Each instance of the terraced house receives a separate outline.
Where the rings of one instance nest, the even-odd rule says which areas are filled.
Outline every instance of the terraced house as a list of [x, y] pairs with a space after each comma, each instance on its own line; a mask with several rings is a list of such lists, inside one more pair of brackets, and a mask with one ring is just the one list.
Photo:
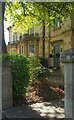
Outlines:
[[[66, 21], [63, 22], [64, 24], [60, 26], [59, 23], [58, 19], [54, 28], [50, 28], [50, 32], [49, 29], [47, 26], [47, 24], [45, 24], [45, 59], [46, 57], [49, 61], [49, 66], [53, 66], [51, 67], [56, 68], [58, 69], [59, 68], [62, 72], [63, 75], [64, 69], [63, 70], [64, 64], [60, 63], [60, 55], [66, 50], [70, 48], [71, 48], [71, 44], [72, 32], [73, 31], [72, 28], [72, 20], [69, 18], [67, 18]], [[16, 33], [12, 34], [12, 29], [14, 29], [10, 27], [8, 28], [9, 32], [9, 42], [7, 46], [7, 49], [8, 53], [13, 52], [16, 54], [20, 54], [23, 55], [25, 54], [27, 56], [32, 55], [39, 56], [43, 56], [43, 42], [42, 37], [43, 33], [42, 30], [42, 26], [36, 26], [32, 29], [29, 29], [27, 33], [26, 31], [23, 36], [19, 31]]]

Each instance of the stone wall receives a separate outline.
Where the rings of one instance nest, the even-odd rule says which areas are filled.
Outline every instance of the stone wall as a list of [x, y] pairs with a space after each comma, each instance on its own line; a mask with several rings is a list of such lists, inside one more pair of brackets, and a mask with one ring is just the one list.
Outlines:
[[[66, 50], [71, 48], [71, 38], [72, 34], [71, 23], [71, 19], [69, 18], [68, 17], [66, 21], [63, 21], [64, 25], [61, 26], [56, 28], [51, 28], [50, 37], [50, 54], [53, 54], [54, 56], [54, 46], [59, 45], [60, 45], [60, 55]], [[60, 63], [60, 66], [62, 74], [64, 75], [64, 64], [62, 63]], [[54, 62], [54, 58], [50, 59], [50, 60], [53, 66]]]
[[61, 57], [61, 62], [65, 64], [64, 71], [64, 77], [65, 75], [64, 80], [65, 94], [65, 103], [64, 101], [65, 115], [66, 119], [72, 118], [71, 119], [73, 120], [74, 118], [74, 48], [70, 48], [72, 49], [68, 49], [65, 51], [64, 52]]
[[34, 47], [35, 53], [34, 54], [35, 56], [39, 56], [39, 40], [37, 39], [29, 39], [31, 38], [27, 39], [24, 38], [20, 40], [19, 39], [16, 50], [17, 54], [21, 54], [21, 47], [24, 46], [24, 53], [27, 57], [29, 55], [28, 52], [28, 48], [29, 44], [34, 44], [35, 48]]
[[10, 61], [6, 60], [5, 59], [2, 63], [2, 109], [7, 109], [12, 107], [13, 105], [13, 98], [12, 85], [12, 63]]

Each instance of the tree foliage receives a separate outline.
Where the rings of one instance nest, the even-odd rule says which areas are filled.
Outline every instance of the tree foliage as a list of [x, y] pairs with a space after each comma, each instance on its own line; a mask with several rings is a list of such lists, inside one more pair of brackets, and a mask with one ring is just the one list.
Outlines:
[[[43, 45], [43, 57], [45, 57], [45, 24], [46, 22], [49, 27], [52, 26], [52, 27], [56, 24], [54, 24], [57, 18], [60, 21], [58, 22], [62, 24], [63, 23], [63, 19], [64, 20], [69, 16], [71, 17], [72, 16], [72, 12], [74, 8], [74, 2], [16, 2], [12, 3], [11, 1], [11, 4], [9, 3], [6, 4], [6, 12], [5, 16], [9, 15], [10, 17], [10, 21], [12, 21], [14, 26], [13, 27], [13, 31], [16, 32], [19, 30], [21, 34], [22, 33], [24, 34], [26, 30], [27, 32], [29, 28], [33, 28], [33, 27], [41, 24], [42, 25], [43, 37], [42, 35]], [[40, 22], [37, 22], [38, 21]]]
[[[39, 25], [43, 23], [43, 22], [47, 22], [49, 27], [50, 26], [51, 26], [54, 20], [58, 17], [58, 18], [61, 24], [62, 22], [62, 20], [66, 19], [69, 15], [71, 18], [72, 12], [74, 9], [74, 2], [10, 2], [12, 3], [8, 2], [6, 4], [5, 14], [5, 18], [7, 18], [8, 15], [10, 17], [10, 21], [13, 22], [14, 26], [14, 30], [16, 31], [20, 30], [20, 32], [24, 33], [24, 30], [28, 31], [27, 30], [30, 28], [35, 26], [36, 25]], [[39, 21], [39, 23], [37, 24], [37, 21]]]

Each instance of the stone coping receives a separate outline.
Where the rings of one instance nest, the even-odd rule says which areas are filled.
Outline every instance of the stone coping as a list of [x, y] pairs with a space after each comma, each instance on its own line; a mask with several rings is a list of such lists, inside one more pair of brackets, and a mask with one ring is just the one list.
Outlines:
[[[11, 67], [12, 66], [12, 62], [8, 60], [3, 60], [2, 62], [2, 66], [8, 67], [6, 66]], [[0, 60], [0, 62], [1, 62], [1, 61]]]
[[69, 49], [63, 52], [63, 53], [60, 57], [60, 61], [63, 63], [74, 63], [74, 48], [70, 48], [72, 49]]

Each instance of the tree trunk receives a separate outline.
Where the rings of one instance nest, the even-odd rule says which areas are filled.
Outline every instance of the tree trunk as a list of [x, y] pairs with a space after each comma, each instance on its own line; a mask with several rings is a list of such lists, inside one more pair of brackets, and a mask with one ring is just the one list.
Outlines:
[[2, 2], [2, 53], [7, 53], [5, 41], [4, 34], [4, 18], [5, 6], [5, 2]]
[[71, 41], [71, 48], [74, 48], [74, 10], [72, 13], [71, 26], [72, 30]]
[[43, 58], [45, 58], [45, 22], [44, 20], [42, 25], [43, 29]]

